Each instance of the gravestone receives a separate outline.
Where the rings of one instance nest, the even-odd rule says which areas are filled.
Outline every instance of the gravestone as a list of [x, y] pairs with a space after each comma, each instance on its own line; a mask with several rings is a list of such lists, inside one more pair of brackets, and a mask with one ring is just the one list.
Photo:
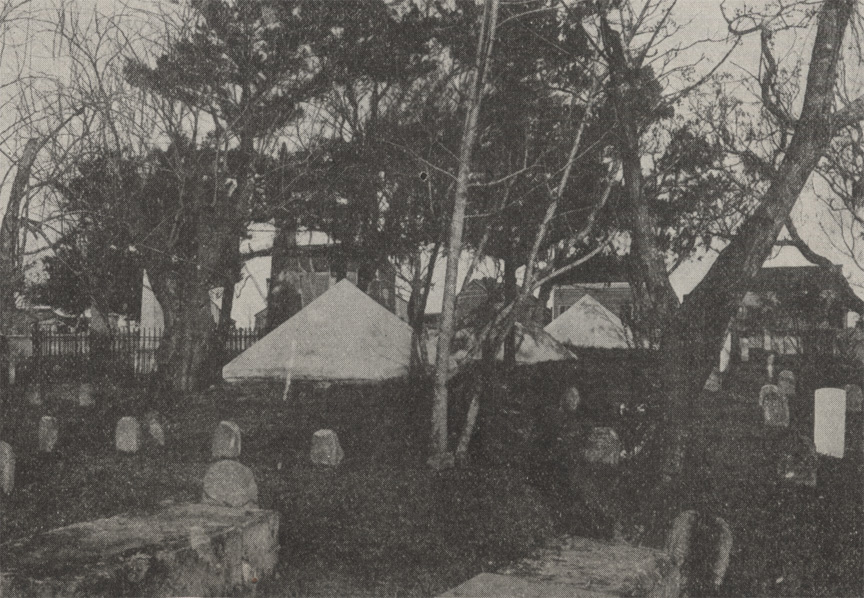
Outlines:
[[784, 481], [795, 484], [815, 487], [817, 482], [818, 459], [814, 442], [801, 434], [791, 433], [785, 440], [779, 451], [780, 455], [777, 468], [779, 477]]
[[740, 358], [742, 362], [749, 362], [749, 340], [745, 338], [740, 340], [739, 344], [740, 350]]
[[10, 387], [15, 385], [16, 379], [16, 366], [15, 362], [10, 361], [8, 365], [8, 383]]
[[165, 446], [165, 435], [160, 416], [157, 412], [149, 412], [146, 416], [146, 421], [148, 433], [151, 440], [158, 446]]
[[0, 441], [0, 487], [5, 494], [10, 494], [14, 488], [15, 464], [15, 459], [13, 449], [8, 443]]
[[682, 566], [690, 552], [690, 542], [695, 521], [697, 514], [695, 510], [688, 510], [679, 514], [673, 521], [672, 527], [666, 541], [665, 549], [674, 562], [678, 567]]
[[600, 463], [610, 465], [618, 465], [622, 448], [621, 442], [617, 434], [612, 428], [606, 427], [597, 427], [592, 429], [587, 440], [583, 455], [585, 460], [590, 463]]
[[823, 388], [816, 390], [814, 398], [814, 441], [817, 452], [824, 455], [840, 458], [844, 456], [846, 408], [846, 394], [844, 390], [835, 388]]
[[213, 458], [238, 458], [241, 452], [241, 432], [239, 426], [235, 423], [231, 421], [221, 421], [215, 431], [213, 436], [211, 453]]
[[571, 412], [575, 412], [578, 408], [581, 401], [581, 397], [577, 387], [572, 386], [567, 389], [564, 397], [563, 404], [565, 411]]
[[856, 413], [861, 413], [864, 406], [864, 395], [860, 386], [853, 384], [845, 385], [846, 399], [846, 408], [847, 412]]
[[40, 421], [38, 435], [38, 447], [40, 452], [52, 452], [58, 440], [58, 424], [56, 418], [52, 416], [43, 416]]
[[766, 425], [774, 427], [783, 427], [785, 428], [789, 426], [789, 410], [787, 397], [780, 392], [777, 386], [773, 385], [766, 385], [760, 392], [760, 401], [763, 411], [763, 420]]
[[128, 416], [120, 419], [117, 424], [115, 431], [115, 446], [118, 451], [129, 453], [135, 453], [140, 449], [141, 443], [141, 428], [139, 423], [136, 418]]
[[246, 466], [232, 459], [226, 459], [213, 463], [208, 469], [204, 477], [202, 503], [233, 507], [257, 507], [258, 491], [253, 472]]
[[731, 361], [732, 343], [732, 338], [731, 333], [727, 333], [726, 338], [725, 336], [723, 347], [721, 351], [719, 363], [719, 371], [724, 374], [728, 369]]
[[722, 375], [718, 368], [714, 368], [711, 373], [704, 386], [704, 390], [710, 392], [719, 392], [722, 388]]
[[766, 361], [766, 371], [769, 381], [773, 381], [774, 377], [774, 369], [775, 355], [772, 353], [767, 356]]
[[780, 394], [788, 398], [790, 397], [794, 397], [796, 392], [796, 384], [797, 382], [795, 374], [789, 370], [783, 370], [778, 377], [778, 382], [777, 386], [779, 390]]
[[333, 430], [325, 429], [316, 431], [313, 435], [310, 457], [313, 464], [333, 467], [339, 465], [342, 461], [344, 457], [344, 452], [340, 445], [337, 434]]
[[760, 407], [763, 407], [765, 397], [770, 393], [779, 394], [779, 389], [776, 385], [770, 384], [765, 384], [760, 390], [758, 403]]
[[94, 395], [93, 385], [90, 383], [81, 383], [78, 388], [78, 405], [84, 407], [94, 406], [94, 402], [93, 393]]

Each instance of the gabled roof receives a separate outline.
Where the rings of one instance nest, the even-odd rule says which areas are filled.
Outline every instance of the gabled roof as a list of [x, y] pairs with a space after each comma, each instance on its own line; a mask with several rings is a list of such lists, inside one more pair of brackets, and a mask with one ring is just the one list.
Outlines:
[[397, 378], [407, 374], [410, 361], [412, 330], [407, 324], [345, 279], [331, 288], [224, 367], [223, 378], [228, 381], [275, 378], [284, 379], [289, 370], [294, 379], [345, 381], [373, 381]]
[[586, 294], [565, 312], [546, 326], [545, 330], [561, 343], [577, 347], [606, 348], [630, 348], [634, 347], [632, 334], [624, 325], [620, 318], [592, 297]]

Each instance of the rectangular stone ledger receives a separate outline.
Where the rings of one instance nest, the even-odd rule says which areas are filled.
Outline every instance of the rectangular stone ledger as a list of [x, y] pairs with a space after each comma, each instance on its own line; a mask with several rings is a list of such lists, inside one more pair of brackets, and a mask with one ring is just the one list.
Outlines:
[[531, 556], [496, 574], [482, 574], [443, 594], [448, 597], [465, 596], [494, 596], [501, 595], [530, 597], [550, 596], [597, 597], [604, 596], [666, 598], [678, 597], [680, 590], [680, 572], [665, 552], [654, 549], [576, 537], [565, 537], [535, 552]]
[[0, 546], [0, 594], [6, 598], [38, 595], [42, 597], [88, 596], [221, 596], [233, 594], [241, 587], [251, 587], [272, 572], [278, 558], [278, 513], [265, 510], [248, 510], [197, 504], [185, 504], [168, 507], [147, 515], [124, 515], [71, 525]]

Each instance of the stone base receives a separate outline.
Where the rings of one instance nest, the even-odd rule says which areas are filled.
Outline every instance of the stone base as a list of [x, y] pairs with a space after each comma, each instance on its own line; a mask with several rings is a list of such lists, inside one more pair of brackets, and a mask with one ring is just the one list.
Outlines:
[[278, 514], [272, 511], [239, 509], [198, 504], [183, 504], [167, 507], [148, 515], [124, 515], [71, 525], [0, 546], [1, 575], [0, 594], [6, 598], [30, 596], [51, 597], [80, 596], [222, 596], [231, 594], [243, 586], [251, 587], [272, 572], [278, 558]]
[[447, 597], [468, 596], [518, 596], [527, 598], [545, 596], [568, 596], [586, 598], [597, 598], [605, 596], [664, 598], [676, 598], [680, 591], [680, 573], [666, 552], [620, 543], [607, 542], [576, 537], [566, 537], [535, 552], [532, 556], [497, 574], [484, 573], [443, 594]]

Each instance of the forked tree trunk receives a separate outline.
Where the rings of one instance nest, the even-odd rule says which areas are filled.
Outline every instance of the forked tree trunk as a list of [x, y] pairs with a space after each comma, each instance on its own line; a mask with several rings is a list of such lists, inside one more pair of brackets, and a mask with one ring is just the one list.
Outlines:
[[265, 332], [270, 332], [302, 309], [302, 299], [299, 291], [294, 284], [295, 275], [291, 270], [291, 259], [296, 249], [296, 224], [293, 220], [283, 219], [278, 219], [276, 223], [276, 230], [271, 261], [271, 272], [267, 300], [267, 319]]

